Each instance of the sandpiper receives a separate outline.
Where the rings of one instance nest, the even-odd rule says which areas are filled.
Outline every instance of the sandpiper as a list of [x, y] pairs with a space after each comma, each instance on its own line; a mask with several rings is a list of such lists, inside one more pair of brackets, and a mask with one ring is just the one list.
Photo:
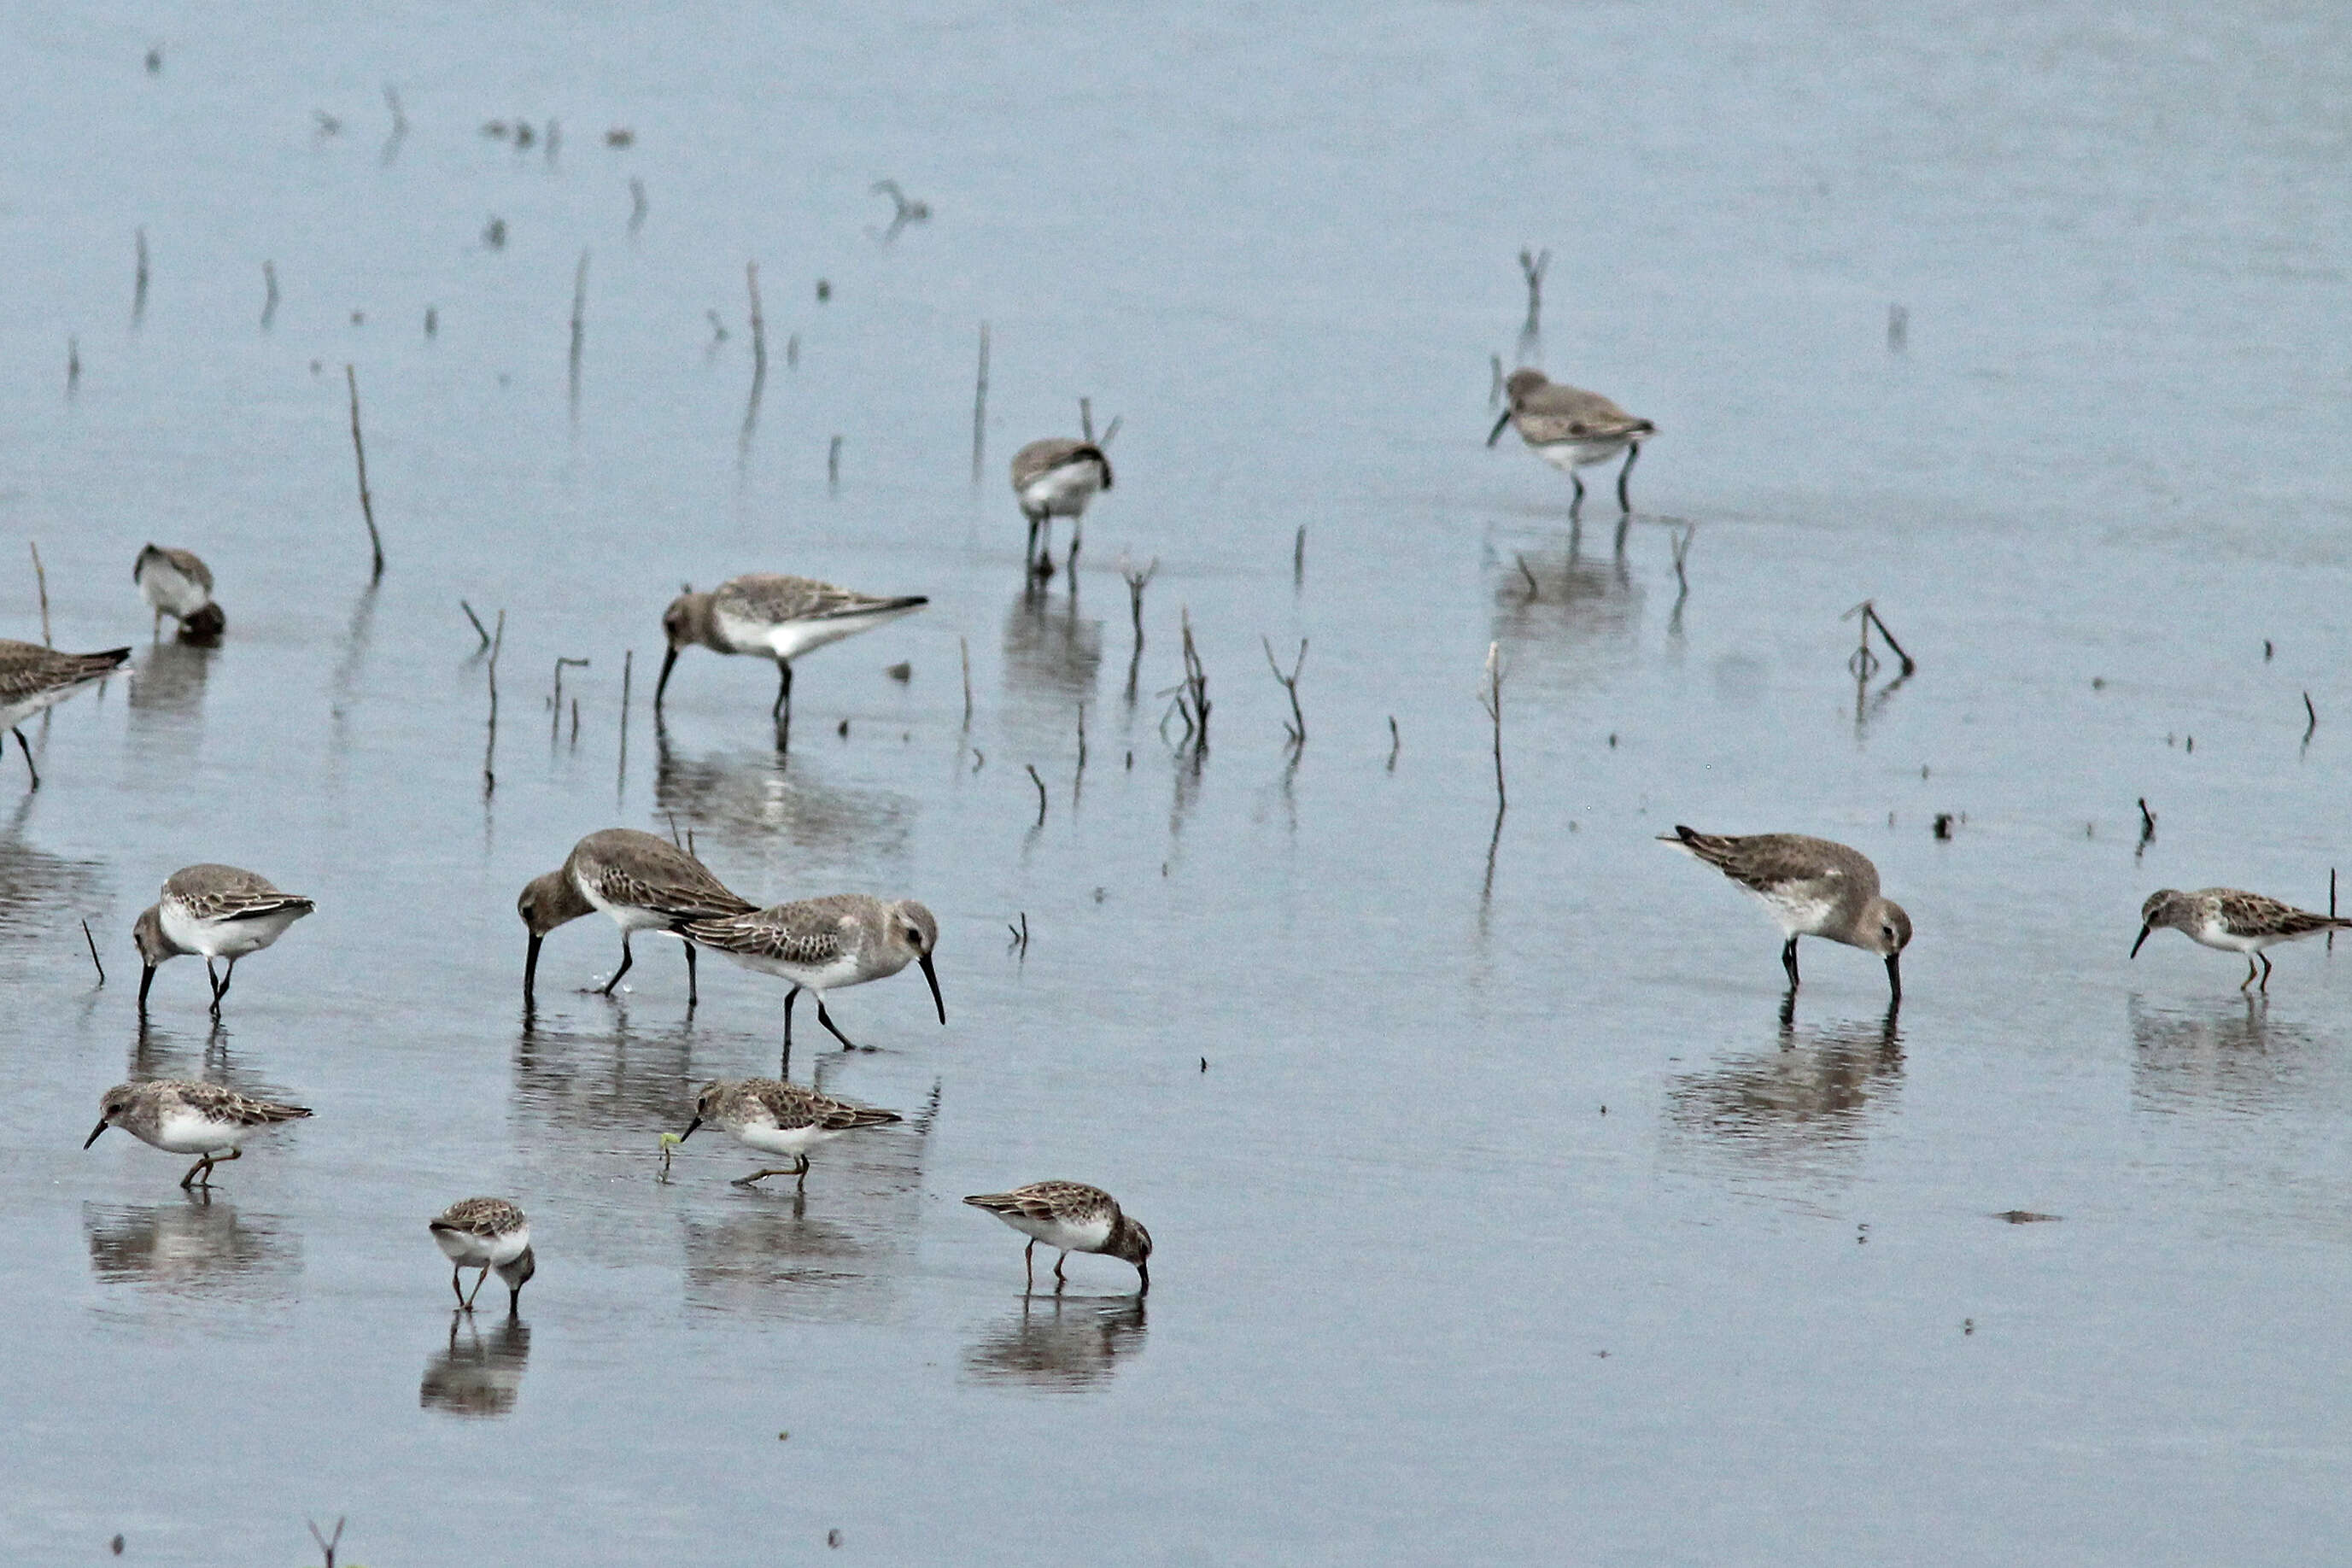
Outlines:
[[1028, 544], [1024, 558], [1029, 569], [1039, 577], [1050, 577], [1054, 570], [1050, 558], [1050, 524], [1054, 516], [1067, 516], [1073, 523], [1066, 566], [1073, 571], [1081, 544], [1082, 515], [1096, 494], [1113, 488], [1113, 472], [1102, 447], [1091, 441], [1053, 437], [1031, 442], [1015, 453], [1011, 463], [1012, 484], [1028, 525]]
[[150, 542], [142, 551], [134, 562], [133, 578], [142, 597], [154, 612], [154, 629], [159, 634], [162, 618], [168, 614], [179, 621], [182, 636], [196, 639], [217, 637], [226, 627], [226, 615], [212, 599], [214, 579], [208, 567], [192, 551], [159, 546]]
[[761, 1153], [790, 1157], [796, 1163], [789, 1168], [762, 1168], [730, 1184], [746, 1189], [771, 1175], [794, 1174], [804, 1187], [811, 1148], [850, 1130], [901, 1121], [900, 1113], [844, 1101], [802, 1086], [765, 1077], [737, 1080], [715, 1079], [698, 1091], [692, 1118], [678, 1141], [683, 1142], [706, 1121], [718, 1125]]
[[119, 1084], [106, 1091], [101, 1100], [101, 1119], [84, 1144], [86, 1151], [110, 1127], [119, 1127], [148, 1144], [173, 1153], [201, 1155], [179, 1184], [184, 1189], [198, 1184], [209, 1188], [210, 1172], [215, 1163], [241, 1158], [240, 1143], [254, 1132], [280, 1122], [311, 1116], [309, 1108], [247, 1096], [214, 1084], [182, 1080], [158, 1079]]
[[1569, 474], [1575, 488], [1570, 512], [1580, 507], [1586, 490], [1576, 469], [1605, 461], [1622, 450], [1627, 454], [1616, 485], [1622, 511], [1630, 512], [1627, 481], [1643, 441], [1656, 431], [1653, 422], [1632, 416], [1609, 398], [1599, 394], [1552, 382], [1539, 370], [1525, 368], [1514, 371], [1506, 382], [1507, 407], [1491, 432], [1486, 445], [1493, 447], [1507, 425], [1515, 425], [1526, 445], [1546, 461]]
[[938, 934], [937, 921], [924, 905], [910, 900], [887, 901], [863, 894], [823, 896], [732, 916], [689, 921], [675, 929], [690, 942], [721, 952], [741, 966], [785, 978], [793, 984], [784, 1001], [785, 1050], [790, 1052], [793, 1003], [803, 988], [815, 993], [819, 1022], [848, 1048], [856, 1048], [831, 1020], [825, 1006], [826, 991], [895, 975], [911, 963], [919, 963], [933, 995], [940, 1024], [945, 1024], [944, 1006], [932, 959]]
[[1024, 1284], [1034, 1289], [1034, 1250], [1039, 1241], [1061, 1250], [1055, 1270], [1057, 1292], [1067, 1283], [1063, 1268], [1070, 1251], [1107, 1254], [1131, 1263], [1139, 1271], [1139, 1298], [1149, 1293], [1148, 1260], [1154, 1245], [1145, 1226], [1125, 1215], [1111, 1194], [1092, 1185], [1070, 1181], [1044, 1181], [1003, 1193], [965, 1196], [963, 1202], [989, 1212], [1033, 1239], [1024, 1252]]
[[[205, 955], [212, 990], [211, 1014], [218, 1017], [238, 959], [273, 944], [292, 923], [315, 910], [313, 900], [284, 892], [258, 874], [226, 865], [204, 863], [175, 870], [163, 885], [161, 900], [139, 915], [132, 933], [144, 964], [138, 1004], [142, 1016], [155, 971], [163, 962], [179, 955]], [[226, 959], [226, 973], [215, 974], [214, 960]]]
[[0, 638], [0, 728], [15, 732], [35, 789], [39, 788], [39, 778], [26, 739], [18, 726], [28, 717], [65, 700], [84, 686], [104, 679], [130, 658], [129, 647], [87, 654], [66, 654], [37, 645]]
[[1843, 844], [1801, 835], [1722, 836], [1703, 834], [1680, 825], [1660, 839], [1714, 867], [1764, 900], [1778, 920], [1787, 938], [1781, 956], [1792, 992], [1800, 983], [1796, 944], [1801, 935], [1813, 935], [1864, 949], [1885, 958], [1893, 1003], [1901, 999], [1899, 955], [1913, 935], [1911, 921], [1902, 908], [1880, 895], [1878, 871], [1867, 858]]
[[[531, 1248], [529, 1222], [521, 1207], [507, 1200], [478, 1195], [456, 1202], [427, 1225], [434, 1239], [453, 1264], [452, 1287], [461, 1310], [469, 1312], [489, 1273], [495, 1269], [510, 1290], [509, 1315], [518, 1310], [520, 1288], [535, 1274], [535, 1256]], [[459, 1274], [467, 1267], [480, 1270], [471, 1294], [460, 1288]]]
[[668, 647], [656, 687], [655, 706], [658, 713], [674, 665], [682, 648], [698, 644], [724, 655], [749, 654], [774, 658], [780, 671], [780, 689], [771, 715], [788, 732], [793, 674], [791, 661], [805, 652], [910, 613], [929, 603], [925, 595], [885, 597], [857, 593], [806, 578], [772, 574], [751, 574], [732, 579], [709, 593], [696, 593], [688, 585], [664, 613], [663, 623]]
[[2259, 961], [2261, 989], [2265, 992], [2273, 965], [2263, 950], [2272, 945], [2336, 929], [2352, 929], [2352, 921], [2304, 910], [2266, 896], [2229, 888], [2208, 888], [2188, 892], [2169, 889], [2158, 890], [2143, 903], [2141, 930], [2130, 951], [2133, 958], [2154, 931], [2168, 928], [2179, 930], [2200, 945], [2247, 955], [2250, 967], [2241, 991], [2254, 983]]
[[[751, 912], [756, 907], [728, 889], [698, 858], [658, 836], [633, 829], [612, 828], [587, 835], [573, 847], [562, 866], [527, 883], [517, 902], [529, 934], [524, 984], [526, 1007], [532, 1005], [536, 964], [545, 934], [571, 921], [601, 909], [621, 928], [625, 959], [601, 991], [609, 996], [634, 962], [629, 941], [635, 931], [655, 930], [671, 932], [680, 921]], [[698, 1003], [695, 947], [684, 941], [689, 980], [689, 1006]]]

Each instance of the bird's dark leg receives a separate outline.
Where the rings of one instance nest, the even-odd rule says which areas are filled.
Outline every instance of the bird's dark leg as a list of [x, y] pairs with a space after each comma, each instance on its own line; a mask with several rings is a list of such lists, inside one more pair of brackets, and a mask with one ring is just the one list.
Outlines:
[[1034, 1292], [1034, 1253], [1037, 1242], [1034, 1237], [1024, 1250], [1024, 1293]]
[[1024, 572], [1033, 571], [1034, 566], [1041, 518], [1037, 514], [1024, 512], [1027, 524], [1027, 541], [1024, 552]]
[[788, 750], [791, 718], [791, 696], [793, 682], [793, 672], [789, 661], [779, 659], [780, 681], [779, 693], [772, 711], [772, 718], [777, 722], [779, 750]]
[[2254, 955], [2251, 952], [2248, 955], [2249, 961], [2249, 967], [2247, 975], [2242, 982], [2240, 989], [2243, 991], [2248, 989], [2256, 978], [2257, 972]]
[[2268, 979], [2270, 978], [2272, 964], [2266, 953], [2259, 952], [2255, 955], [2261, 959], [2263, 972], [2259, 989], [2266, 994]]
[[1616, 528], [1613, 538], [1613, 553], [1621, 559], [1623, 555], [1630, 525], [1630, 513], [1621, 513], [1621, 517]]
[[1056, 1295], [1060, 1294], [1067, 1283], [1064, 1269], [1068, 1253], [1065, 1249], [1057, 1258], [1055, 1273], [1056, 1282]]
[[491, 1270], [486, 1264], [479, 1268], [476, 1283], [471, 1292], [466, 1295], [462, 1303], [463, 1310], [469, 1313], [473, 1310], [475, 1300]]
[[466, 1303], [465, 1294], [460, 1284], [460, 1279], [462, 1265], [453, 1264], [452, 1279], [452, 1287], [459, 1310], [463, 1310]]
[[689, 1009], [698, 1005], [697, 973], [697, 949], [690, 941], [683, 943], [689, 977]]
[[31, 787], [37, 790], [40, 785], [37, 770], [34, 763], [28, 743], [20, 728], [16, 728], [13, 731], [19, 744], [31, 778]]
[[819, 1022], [842, 1043], [845, 1051], [858, 1048], [833, 1024], [827, 1012], [821, 993], [817, 1003]]
[[1627, 455], [1617, 479], [1617, 492], [1622, 512], [1630, 513], [1630, 502], [1628, 489], [1628, 480], [1631, 470], [1638, 458], [1641, 447], [1639, 442], [1629, 443]]
[[758, 1182], [771, 1176], [793, 1173], [789, 1168], [763, 1168], [740, 1178], [734, 1179], [730, 1184], [748, 1190], [755, 1186]]
[[792, 1041], [792, 1028], [793, 1006], [797, 997], [803, 988], [795, 984], [787, 995], [784, 1005], [784, 1047], [788, 1056]]
[[216, 1019], [220, 1015], [220, 1004], [223, 988], [219, 978], [214, 968], [214, 961], [208, 956], [206, 965], [207, 974], [211, 992], [210, 1013]]
[[1570, 475], [1573, 488], [1570, 513], [1571, 521], [1580, 517], [1580, 509], [1585, 494], [1585, 489], [1579, 475], [1571, 468]]
[[810, 1167], [810, 1161], [805, 1152], [799, 1155], [796, 1172], [796, 1189], [804, 1191], [806, 1175]]
[[206, 1154], [201, 1156], [184, 1176], [180, 1185], [184, 1190], [190, 1188], [201, 1172], [207, 1176], [206, 1184], [208, 1186], [208, 1173], [213, 1156]]
[[1065, 569], [1070, 575], [1072, 589], [1075, 593], [1076, 576], [1076, 563], [1082, 542], [1082, 515], [1073, 517], [1069, 546], [1066, 553]]
[[236, 958], [231, 957], [226, 961], [219, 988], [219, 995], [223, 1000], [228, 993], [233, 983], [234, 972]]
[[621, 979], [632, 965], [633, 958], [629, 934], [625, 930], [623, 933], [624, 948], [624, 960], [599, 994], [610, 997]]
[[1798, 937], [1792, 935], [1788, 938], [1783, 949], [1782, 959], [1791, 990], [1801, 984], [1797, 952]]

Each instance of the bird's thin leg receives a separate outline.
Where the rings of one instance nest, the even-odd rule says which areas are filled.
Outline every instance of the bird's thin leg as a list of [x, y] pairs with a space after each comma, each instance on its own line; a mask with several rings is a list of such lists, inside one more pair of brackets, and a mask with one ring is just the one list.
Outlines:
[[1069, 545], [1066, 554], [1065, 570], [1069, 574], [1074, 592], [1076, 580], [1076, 563], [1082, 542], [1082, 514], [1073, 517]]
[[1056, 1295], [1060, 1294], [1067, 1283], [1064, 1269], [1067, 1256], [1067, 1251], [1064, 1250], [1057, 1258], [1055, 1273], [1056, 1283]]
[[2248, 973], [2242, 982], [2240, 989], [2243, 991], [2249, 988], [2256, 978], [2256, 966], [2254, 955], [2251, 952], [2248, 955], [2249, 963]]
[[476, 1283], [471, 1292], [467, 1293], [463, 1300], [463, 1310], [469, 1313], [473, 1310], [475, 1300], [491, 1270], [486, 1265], [479, 1268]]
[[1034, 1292], [1034, 1254], [1037, 1242], [1034, 1237], [1024, 1250], [1024, 1293]]
[[459, 1310], [463, 1310], [466, 1303], [465, 1294], [459, 1282], [463, 1265], [453, 1264], [452, 1279], [451, 1280], [453, 1291], [457, 1302]]
[[13, 731], [18, 742], [31, 778], [31, 787], [37, 790], [40, 785], [40, 780], [30, 752], [29, 745], [20, 728], [16, 728]]
[[625, 930], [623, 933], [624, 948], [624, 960], [608, 981], [607, 984], [601, 989], [600, 994], [610, 996], [621, 979], [632, 965], [633, 958], [629, 934]]
[[2265, 953], [2258, 952], [2256, 955], [2261, 959], [2263, 971], [2259, 989], [2266, 994], [2268, 980], [2271, 974], [2272, 963]]
[[771, 715], [778, 725], [778, 745], [780, 751], [788, 751], [791, 719], [791, 696], [793, 682], [793, 672], [789, 661], [779, 658], [780, 680], [779, 693]]
[[160, 626], [163, 616], [163, 611], [159, 605], [154, 612], [150, 641], [160, 641]]
[[793, 1015], [794, 1004], [803, 988], [796, 983], [788, 993], [784, 1005], [784, 1047], [788, 1055], [793, 1039]]
[[1024, 552], [1024, 571], [1031, 571], [1034, 569], [1040, 521], [1041, 518], [1037, 514], [1024, 512], [1027, 523], [1027, 541]]
[[730, 1184], [741, 1188], [750, 1189], [765, 1177], [795, 1173], [789, 1168], [763, 1168], [742, 1177], [734, 1180]]
[[191, 1187], [200, 1173], [205, 1173], [207, 1179], [205, 1184], [208, 1185], [208, 1174], [213, 1157], [209, 1153], [201, 1156], [184, 1176], [179, 1185], [184, 1190]]
[[1782, 959], [1791, 990], [1801, 984], [1797, 954], [1797, 937], [1793, 934], [1788, 938], [1783, 949]]
[[1621, 559], [1623, 555], [1630, 525], [1630, 513], [1622, 513], [1613, 536], [1613, 553]]
[[1570, 514], [1572, 520], [1580, 516], [1580, 507], [1585, 496], [1585, 489], [1579, 475], [1572, 468], [1570, 475], [1573, 488]]
[[796, 1182], [796, 1188], [804, 1191], [806, 1176], [810, 1167], [810, 1160], [804, 1152], [797, 1157]]
[[819, 1022], [841, 1042], [845, 1050], [856, 1049], [855, 1043], [851, 1041], [835, 1026], [830, 1018], [820, 992], [817, 1004]]
[[213, 1016], [219, 1017], [221, 1009], [220, 1005], [223, 990], [222, 983], [214, 968], [214, 961], [208, 956], [206, 967], [211, 991], [210, 1011]]
[[235, 963], [238, 961], [234, 956], [226, 962], [219, 987], [219, 996], [224, 999], [228, 993], [233, 982]]
[[689, 1009], [698, 1005], [697, 984], [697, 949], [691, 942], [683, 943], [689, 977]]
[[1641, 449], [1639, 442], [1629, 443], [1627, 455], [1617, 479], [1617, 492], [1622, 512], [1630, 513], [1630, 502], [1628, 489], [1628, 479]]

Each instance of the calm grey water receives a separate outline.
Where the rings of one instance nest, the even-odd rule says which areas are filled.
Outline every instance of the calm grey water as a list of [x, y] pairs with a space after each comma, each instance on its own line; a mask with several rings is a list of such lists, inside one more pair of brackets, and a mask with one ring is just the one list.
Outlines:
[[[1587, 6], [1231, 12], [882, 5], [821, 16], [725, 7], [16, 12], [0, 27], [14, 105], [0, 184], [0, 634], [39, 635], [25, 539], [39, 541], [60, 646], [141, 645], [131, 676], [34, 726], [45, 787], [0, 765], [0, 1171], [5, 1379], [0, 1555], [27, 1562], [301, 1562], [305, 1518], [350, 1517], [346, 1562], [813, 1560], [877, 1562], [2313, 1563], [2338, 1550], [2352, 1447], [2345, 1347], [2352, 979], [2316, 944], [2284, 950], [2268, 1002], [2240, 995], [2236, 962], [2166, 933], [2125, 959], [2147, 890], [2225, 881], [2320, 904], [2352, 826], [2345, 168], [2352, 26], [2326, 8]], [[656, 1148], [702, 1078], [775, 1068], [782, 985], [711, 962], [690, 1015], [677, 954], [649, 939], [621, 997], [586, 995], [618, 957], [601, 921], [551, 937], [527, 1022], [514, 893], [588, 830], [672, 821], [746, 894], [910, 893], [939, 911], [947, 1029], [910, 976], [836, 998], [868, 1054], [799, 1053], [794, 1073], [910, 1118], [821, 1152], [804, 1196], [730, 1189], [750, 1152], [698, 1136], [661, 1184]], [[1918, 924], [1899, 1020], [1868, 957], [1820, 944], [1787, 1014], [1771, 924], [1720, 879], [1649, 841], [1672, 824], [1827, 833], [1869, 852]], [[669, 594], [759, 568], [933, 597], [928, 613], [805, 660], [789, 765], [773, 749], [762, 667], [688, 654], [659, 733], [646, 704]], [[1521, 245], [1553, 250], [1536, 360], [1657, 420], [1622, 556], [1604, 488], [1572, 534], [1561, 479], [1509, 439], [1487, 452], [1489, 354], [1519, 358]], [[248, 865], [320, 902], [207, 1022], [194, 963], [165, 967], [142, 1035], [129, 924], [169, 870], [199, 858]], [[316, 1106], [187, 1202], [174, 1161], [119, 1136], [79, 1152], [102, 1088], [144, 1073], [204, 1074]], [[1076, 588], [1026, 597], [1003, 462], [1023, 440], [1075, 427], [1078, 396], [1123, 421]], [[958, 1197], [1054, 1174], [1110, 1186], [1158, 1237], [1148, 1310], [1121, 1264], [1082, 1258], [1065, 1299], [1023, 1299], [1018, 1238]], [[524, 1202], [543, 1258], [520, 1325], [453, 1329], [426, 1216], [477, 1190]], [[231, 621], [217, 652], [151, 645], [129, 563], [149, 538], [204, 553]], [[1194, 767], [1157, 730], [1188, 610], [1211, 675], [1213, 748]], [[1856, 700], [1842, 612], [1868, 595], [1922, 667]], [[345, 422], [344, 363], [359, 374], [388, 572], [370, 591]], [[484, 795], [486, 676], [457, 601], [507, 615], [493, 794]], [[1498, 838], [1476, 679], [1499, 641], [1510, 805]], [[1304, 752], [1290, 759], [1259, 638], [1307, 654]], [[749, 435], [745, 261], [762, 278], [769, 374]], [[1132, 699], [1122, 558], [1159, 561]], [[969, 473], [980, 322], [993, 334], [985, 474]], [[590, 252], [577, 410], [566, 385], [572, 281]], [[883, 245], [889, 176], [935, 213]], [[522, 152], [479, 127], [520, 117], [562, 132]], [[145, 229], [152, 285], [132, 321], [134, 230]]]

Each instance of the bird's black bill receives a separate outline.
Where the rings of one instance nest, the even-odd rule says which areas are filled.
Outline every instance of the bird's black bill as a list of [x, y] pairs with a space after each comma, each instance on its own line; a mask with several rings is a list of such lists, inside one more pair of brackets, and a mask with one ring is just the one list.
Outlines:
[[541, 935], [533, 934], [529, 937], [524, 980], [524, 999], [527, 1008], [533, 1004], [535, 972], [543, 939]]
[[1890, 982], [1891, 1002], [1899, 1003], [1902, 992], [1899, 964], [1899, 952], [1886, 956], [1885, 964]]
[[2153, 927], [2144, 925], [2131, 949], [2129, 956], [2136, 959], [2137, 952], [2152, 932]]
[[1511, 411], [1507, 407], [1491, 431], [1485, 444], [1490, 448], [1496, 444], [1503, 431], [1511, 420]]
[[662, 701], [663, 696], [679, 651], [676, 646], [671, 646], [667, 651], [656, 686], [655, 705], [658, 709]]
[[103, 1132], [108, 1130], [110, 1123], [102, 1119], [83, 1144], [85, 1150], [91, 1146]]
[[1139, 1285], [1138, 1293], [1139, 1299], [1148, 1294], [1150, 1284], [1148, 1263], [1139, 1263], [1138, 1267]]
[[138, 994], [138, 1011], [143, 1016], [146, 1010], [148, 994], [156, 970], [154, 965], [151, 964], [143, 968], [142, 980]]
[[926, 953], [919, 958], [919, 963], [934, 999], [940, 1022], [942, 1026], [946, 1023], [943, 1001], [931, 956]]
[[697, 1116], [691, 1120], [683, 1132], [679, 1134], [679, 1141], [682, 1144], [700, 1125], [700, 1118]]

